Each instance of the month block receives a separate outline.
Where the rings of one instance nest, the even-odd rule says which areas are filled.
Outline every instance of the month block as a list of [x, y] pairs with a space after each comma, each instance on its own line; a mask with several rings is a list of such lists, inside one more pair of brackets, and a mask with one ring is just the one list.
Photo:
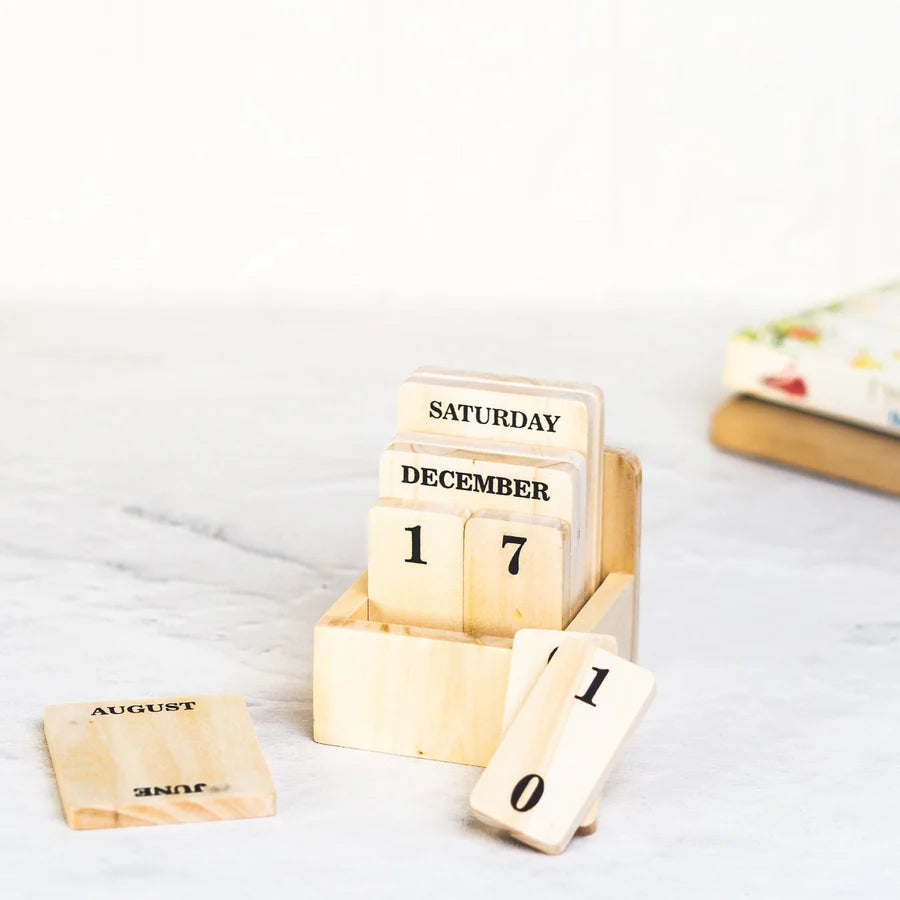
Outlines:
[[378, 622], [421, 626], [463, 631], [463, 544], [465, 523], [470, 514], [468, 509], [449, 505], [387, 499], [381, 499], [371, 509], [369, 515], [369, 567], [368, 571], [369, 619]]
[[422, 366], [399, 387], [398, 431], [414, 431], [445, 435], [473, 437], [496, 441], [573, 450], [586, 458], [586, 495], [587, 501], [585, 538], [590, 544], [588, 555], [590, 570], [586, 593], [592, 592], [600, 583], [602, 503], [604, 402], [602, 392], [593, 385], [554, 381], [540, 381], [512, 376], [503, 376]]
[[[478, 819], [507, 831], [515, 838], [548, 853], [561, 853], [597, 798], [623, 746], [652, 701], [656, 682], [649, 672], [585, 641], [561, 643], [509, 728], [469, 798], [472, 810]], [[518, 653], [514, 638], [513, 658]]]
[[581, 591], [586, 567], [584, 560], [584, 460], [579, 453], [568, 451], [553, 451], [529, 456], [498, 453], [490, 442], [471, 439], [444, 445], [432, 436], [420, 441], [410, 434], [399, 436], [380, 457], [379, 496], [409, 501], [451, 504], [477, 511], [485, 509], [557, 518], [570, 523], [573, 553], [572, 570], [580, 575], [572, 581]]
[[84, 829], [177, 823], [268, 816], [275, 814], [275, 789], [242, 697], [234, 695], [191, 696], [57, 705], [46, 708], [44, 728], [67, 822], [74, 829]]
[[576, 600], [570, 583], [571, 545], [569, 524], [560, 519], [480, 510], [469, 519], [465, 528], [463, 626], [468, 633], [512, 636], [521, 628], [563, 629], [574, 615]]
[[[546, 667], [562, 643], [581, 640], [615, 655], [618, 651], [618, 642], [614, 636], [606, 634], [588, 634], [560, 631], [523, 629], [517, 633], [515, 645], [517, 649], [510, 666], [504, 709], [503, 732], [507, 731]], [[596, 830], [599, 801], [595, 799], [578, 828], [578, 834], [590, 834]]]

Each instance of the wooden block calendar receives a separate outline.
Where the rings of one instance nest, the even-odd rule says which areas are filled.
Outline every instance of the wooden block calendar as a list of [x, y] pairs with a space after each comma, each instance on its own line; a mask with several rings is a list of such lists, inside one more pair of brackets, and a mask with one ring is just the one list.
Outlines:
[[640, 521], [640, 465], [630, 452], [602, 446], [603, 395], [596, 388], [433, 369], [416, 371], [401, 387], [397, 435], [381, 457], [378, 500], [370, 513], [370, 567], [316, 625], [314, 647], [314, 737], [318, 742], [485, 766], [500, 743], [513, 636], [525, 627], [610, 634], [624, 657], [633, 660], [637, 646], [637, 586]]

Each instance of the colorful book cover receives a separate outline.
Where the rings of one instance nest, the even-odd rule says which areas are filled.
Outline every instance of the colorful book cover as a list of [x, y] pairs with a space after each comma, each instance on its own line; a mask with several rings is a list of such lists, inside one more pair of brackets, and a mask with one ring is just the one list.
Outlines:
[[734, 391], [900, 435], [900, 281], [738, 333], [727, 344], [724, 369], [724, 384]]

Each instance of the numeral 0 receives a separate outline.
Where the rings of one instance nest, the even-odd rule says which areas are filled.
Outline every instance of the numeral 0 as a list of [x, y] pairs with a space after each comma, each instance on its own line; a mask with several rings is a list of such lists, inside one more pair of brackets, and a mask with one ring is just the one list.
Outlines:
[[[536, 773], [533, 773], [525, 776], [517, 782], [512, 792], [510, 799], [511, 804], [514, 810], [521, 812], [526, 812], [534, 808], [540, 800], [544, 791], [544, 779]], [[534, 787], [529, 796], [526, 798], [524, 803], [520, 805], [523, 795], [528, 788], [532, 780], [536, 780]]]
[[503, 535], [501, 547], [504, 548], [509, 544], [514, 544], [518, 545], [511, 558], [508, 567], [509, 574], [516, 575], [519, 573], [519, 559], [522, 548], [527, 540], [525, 537], [520, 537], [508, 535]]

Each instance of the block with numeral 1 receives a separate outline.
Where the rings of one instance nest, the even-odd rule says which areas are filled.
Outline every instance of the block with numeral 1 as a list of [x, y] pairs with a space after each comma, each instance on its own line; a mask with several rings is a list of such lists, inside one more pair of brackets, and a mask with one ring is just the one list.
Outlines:
[[[503, 734], [507, 731], [543, 672], [561, 645], [573, 641], [587, 642], [613, 654], [618, 653], [618, 642], [614, 636], [606, 634], [577, 633], [539, 629], [523, 629], [517, 633], [515, 643], [516, 651], [511, 662], [504, 705]], [[589, 834], [596, 830], [598, 807], [599, 803], [596, 799], [581, 822], [578, 830], [578, 834]]]
[[[624, 745], [652, 701], [655, 691], [655, 680], [649, 672], [583, 640], [561, 644], [527, 698], [472, 792], [469, 804], [478, 819], [509, 832], [515, 838], [548, 853], [560, 853], [566, 847], [598, 795]], [[518, 651], [514, 640], [513, 658]]]
[[521, 628], [563, 629], [572, 617], [578, 601], [571, 584], [571, 537], [568, 523], [558, 518], [481, 510], [466, 522], [464, 549], [464, 575], [463, 626], [468, 633], [512, 636]]
[[466, 508], [445, 504], [381, 499], [369, 511], [368, 616], [370, 620], [393, 624], [412, 625], [463, 631], [463, 544], [465, 523], [470, 514]]

